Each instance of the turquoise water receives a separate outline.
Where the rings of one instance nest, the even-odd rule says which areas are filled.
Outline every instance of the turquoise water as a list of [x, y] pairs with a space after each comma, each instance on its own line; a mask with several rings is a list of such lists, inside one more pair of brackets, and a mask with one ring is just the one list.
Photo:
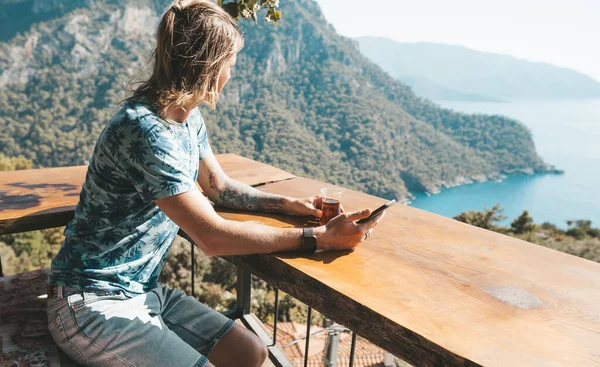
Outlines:
[[489, 182], [463, 186], [442, 191], [440, 194], [430, 196], [420, 195], [410, 204], [415, 207], [450, 217], [469, 210], [482, 210], [498, 203], [504, 208], [505, 224], [511, 221], [526, 209], [530, 212], [536, 223], [550, 222], [566, 229], [566, 219], [588, 219], [593, 221], [596, 227], [600, 227], [600, 195], [597, 191], [600, 187], [600, 99], [587, 101], [526, 101], [503, 103], [438, 101], [441, 106], [462, 112], [473, 113], [499, 114], [515, 118], [529, 127], [532, 132], [537, 151], [545, 161], [565, 171], [565, 175], [544, 175], [511, 177], [499, 182]]

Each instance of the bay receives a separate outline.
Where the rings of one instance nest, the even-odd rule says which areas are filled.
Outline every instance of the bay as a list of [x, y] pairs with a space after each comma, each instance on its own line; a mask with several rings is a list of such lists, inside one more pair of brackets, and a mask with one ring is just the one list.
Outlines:
[[429, 196], [420, 194], [409, 205], [452, 218], [463, 211], [488, 209], [498, 203], [504, 208], [503, 214], [508, 217], [502, 224], [508, 224], [525, 210], [529, 210], [536, 223], [550, 222], [562, 228], [567, 228], [566, 220], [585, 219], [592, 220], [595, 226], [600, 226], [600, 195], [598, 191], [600, 187], [600, 99], [595, 100], [573, 101], [548, 100], [507, 102], [503, 103], [481, 102], [437, 101], [442, 107], [465, 113], [499, 114], [513, 118], [523, 123], [531, 130], [537, 151], [545, 161], [565, 171], [565, 175], [512, 176], [500, 182], [489, 182], [472, 184], [444, 190], [438, 194]]

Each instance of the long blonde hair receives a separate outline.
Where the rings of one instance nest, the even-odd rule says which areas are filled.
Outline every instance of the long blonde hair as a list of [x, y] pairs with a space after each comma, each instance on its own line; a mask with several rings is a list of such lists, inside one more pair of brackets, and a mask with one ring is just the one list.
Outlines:
[[[221, 71], [228, 60], [243, 47], [243, 35], [234, 19], [220, 7], [210, 1], [202, 0], [177, 0], [163, 15], [158, 27], [156, 46], [152, 54], [153, 60], [152, 73], [148, 80], [131, 83], [129, 89], [133, 94], [132, 99], [147, 97], [158, 106], [158, 115], [166, 119], [166, 112], [170, 107], [181, 108], [195, 106], [203, 102], [214, 108], [218, 99], [218, 82]], [[140, 84], [136, 89], [133, 84]]]

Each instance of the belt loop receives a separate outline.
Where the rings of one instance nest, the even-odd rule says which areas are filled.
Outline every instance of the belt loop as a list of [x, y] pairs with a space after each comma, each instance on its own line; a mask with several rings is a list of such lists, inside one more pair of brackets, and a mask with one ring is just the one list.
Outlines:
[[57, 298], [61, 299], [64, 298], [63, 295], [63, 286], [61, 285], [57, 285]]

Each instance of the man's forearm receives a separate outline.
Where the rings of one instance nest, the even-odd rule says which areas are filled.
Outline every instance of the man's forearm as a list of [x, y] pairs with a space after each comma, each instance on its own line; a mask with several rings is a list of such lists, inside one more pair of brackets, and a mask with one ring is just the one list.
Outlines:
[[241, 210], [272, 212], [281, 212], [285, 210], [288, 199], [284, 196], [262, 192], [250, 186], [239, 182], [230, 178], [220, 189], [217, 185], [215, 178], [209, 174], [211, 188], [217, 192], [218, 196], [213, 199], [216, 204], [224, 207]]
[[298, 228], [277, 228], [256, 223], [250, 222], [223, 221], [221, 224], [208, 233], [205, 232], [202, 237], [206, 238], [206, 243], [199, 244], [207, 255], [215, 256], [238, 255], [270, 253], [276, 252], [295, 251], [299, 250], [301, 246], [302, 229]]

